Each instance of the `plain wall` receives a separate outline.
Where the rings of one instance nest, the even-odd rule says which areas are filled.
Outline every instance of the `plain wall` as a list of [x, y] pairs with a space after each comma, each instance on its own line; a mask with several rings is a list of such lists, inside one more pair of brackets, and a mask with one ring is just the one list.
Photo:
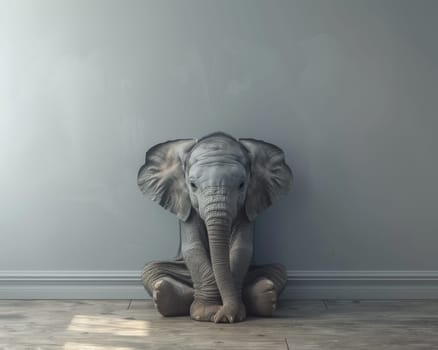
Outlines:
[[438, 42], [437, 1], [187, 1], [0, 1], [0, 270], [140, 270], [146, 261], [171, 258], [176, 252], [178, 241], [176, 218], [142, 195], [136, 184], [137, 169], [143, 164], [145, 151], [154, 144], [173, 138], [198, 137], [220, 129], [237, 137], [260, 138], [283, 147], [295, 175], [294, 191], [260, 216], [257, 225], [256, 262], [281, 261], [290, 270], [438, 270], [438, 185], [438, 135]]

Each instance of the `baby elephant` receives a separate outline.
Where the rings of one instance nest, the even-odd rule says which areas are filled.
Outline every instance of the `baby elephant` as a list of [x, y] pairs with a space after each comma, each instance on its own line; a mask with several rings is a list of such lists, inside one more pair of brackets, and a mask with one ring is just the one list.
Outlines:
[[271, 316], [276, 307], [277, 298], [284, 288], [286, 281], [286, 269], [280, 264], [258, 266], [250, 265], [253, 253], [254, 221], [257, 215], [290, 189], [293, 174], [285, 162], [283, 151], [275, 145], [254, 139], [236, 139], [222, 132], [217, 132], [198, 139], [182, 139], [170, 141], [156, 145], [147, 151], [145, 164], [139, 169], [138, 184], [143, 193], [177, 216], [181, 223], [181, 254], [173, 261], [152, 262], [146, 265], [142, 274], [142, 282], [151, 296], [158, 311], [165, 316], [190, 315], [193, 320], [232, 323], [245, 320], [247, 312], [259, 316]]

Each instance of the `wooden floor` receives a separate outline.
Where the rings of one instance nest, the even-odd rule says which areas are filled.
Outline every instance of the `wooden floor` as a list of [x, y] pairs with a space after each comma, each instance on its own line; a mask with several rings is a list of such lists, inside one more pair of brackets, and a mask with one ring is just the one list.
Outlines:
[[0, 300], [0, 349], [36, 349], [92, 350], [173, 349], [351, 349], [411, 350], [424, 349], [438, 349], [438, 301], [282, 301], [275, 317], [270, 319], [251, 318], [242, 323], [230, 325], [194, 322], [187, 317], [165, 318], [158, 315], [150, 301], [140, 300], [79, 300], [75, 301], [57, 300]]

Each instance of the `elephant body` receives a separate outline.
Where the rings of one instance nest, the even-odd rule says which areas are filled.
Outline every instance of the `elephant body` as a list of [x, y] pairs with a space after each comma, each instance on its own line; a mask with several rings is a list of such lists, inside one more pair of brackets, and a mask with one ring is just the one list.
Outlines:
[[221, 322], [233, 322], [245, 320], [247, 311], [257, 315], [270, 316], [275, 308], [276, 301], [286, 282], [285, 268], [278, 264], [259, 266], [250, 266], [253, 253], [254, 220], [261, 211], [268, 207], [277, 199], [288, 192], [292, 181], [292, 173], [284, 160], [284, 153], [277, 147], [266, 142], [252, 139], [236, 139], [224, 133], [217, 132], [198, 139], [173, 140], [152, 147], [146, 154], [146, 163], [139, 169], [138, 184], [141, 190], [162, 206], [178, 216], [181, 223], [181, 256], [174, 261], [153, 262], [146, 265], [142, 277], [143, 284], [153, 299], [158, 311], [165, 316], [190, 314], [194, 320]]

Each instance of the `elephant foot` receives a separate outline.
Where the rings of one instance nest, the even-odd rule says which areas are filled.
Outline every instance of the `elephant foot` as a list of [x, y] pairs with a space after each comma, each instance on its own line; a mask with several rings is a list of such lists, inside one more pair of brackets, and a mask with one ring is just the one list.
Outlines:
[[190, 306], [193, 300], [193, 289], [186, 285], [182, 284], [182, 283], [167, 277], [163, 277], [155, 282], [153, 286], [152, 296], [155, 307], [160, 314], [167, 317], [170, 316], [184, 316], [189, 314]]
[[198, 321], [213, 321], [215, 315], [219, 310], [221, 307], [221, 305], [214, 303], [199, 300], [195, 299], [191, 305], [190, 308], [190, 317], [195, 320]]
[[277, 298], [277, 293], [274, 287], [274, 283], [269, 279], [265, 277], [258, 279], [252, 284], [245, 287], [244, 292], [244, 301], [249, 313], [256, 316], [271, 317], [276, 308]]

